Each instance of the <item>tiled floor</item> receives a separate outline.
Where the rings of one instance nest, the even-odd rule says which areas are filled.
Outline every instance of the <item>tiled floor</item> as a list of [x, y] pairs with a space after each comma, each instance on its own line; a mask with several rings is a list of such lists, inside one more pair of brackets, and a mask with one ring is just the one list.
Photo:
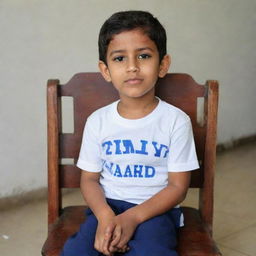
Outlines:
[[[255, 165], [256, 155], [256, 142], [218, 154], [217, 158], [217, 162], [215, 186], [215, 205], [214, 228], [214, 237], [218, 244], [221, 251], [224, 256], [256, 256], [256, 250], [256, 169]], [[7, 256], [31, 256], [40, 255], [40, 250], [47, 233], [47, 216], [46, 212], [47, 210], [46, 201], [39, 201], [23, 206], [4, 211], [0, 213], [0, 255]], [[78, 205], [82, 201], [79, 190], [75, 192], [66, 194], [64, 204], [71, 202]], [[184, 204], [195, 205], [197, 202], [196, 197], [198, 192], [191, 190]]]

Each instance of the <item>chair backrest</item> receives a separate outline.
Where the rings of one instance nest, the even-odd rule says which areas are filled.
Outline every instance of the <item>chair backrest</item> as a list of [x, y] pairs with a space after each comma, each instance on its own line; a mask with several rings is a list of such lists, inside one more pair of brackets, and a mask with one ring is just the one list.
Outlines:
[[[80, 171], [75, 165], [79, 153], [84, 125], [88, 116], [95, 110], [112, 102], [118, 99], [118, 95], [112, 85], [104, 80], [100, 73], [78, 73], [72, 77], [68, 83], [61, 85], [59, 80], [49, 80], [47, 86], [48, 136], [48, 224], [53, 223], [60, 213], [61, 209], [61, 188], [77, 188], [80, 184]], [[218, 91], [218, 85], [217, 81], [206, 81], [206, 85], [198, 85], [189, 74], [168, 74], [158, 81], [156, 88], [156, 95], [165, 101], [180, 108], [190, 116], [192, 123], [196, 146], [197, 153], [200, 164], [200, 169], [192, 172], [192, 177], [190, 187], [200, 189], [200, 194], [199, 207], [203, 219], [211, 230], [213, 211], [213, 190], [214, 174], [216, 151], [216, 134]], [[62, 133], [62, 114], [61, 97], [73, 97], [74, 121], [74, 133]], [[198, 116], [198, 102], [204, 102], [202, 115]], [[74, 164], [63, 164], [61, 159], [74, 159]]]

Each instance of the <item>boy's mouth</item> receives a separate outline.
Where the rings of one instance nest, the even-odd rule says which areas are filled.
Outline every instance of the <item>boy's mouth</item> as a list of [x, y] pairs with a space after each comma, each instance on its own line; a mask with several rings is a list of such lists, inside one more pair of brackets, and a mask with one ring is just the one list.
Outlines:
[[140, 84], [143, 80], [144, 79], [138, 78], [133, 78], [125, 80], [125, 83], [132, 85]]

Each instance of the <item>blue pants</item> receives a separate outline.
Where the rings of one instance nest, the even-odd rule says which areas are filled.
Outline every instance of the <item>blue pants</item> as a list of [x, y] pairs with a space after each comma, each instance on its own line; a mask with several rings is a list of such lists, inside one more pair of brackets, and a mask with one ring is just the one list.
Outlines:
[[[175, 249], [177, 243], [176, 238], [176, 231], [180, 224], [181, 209], [175, 208], [166, 213], [155, 217], [144, 222], [139, 225], [130, 241], [128, 243], [130, 250], [123, 254], [116, 253], [115, 255], [132, 256], [178, 256], [178, 255]], [[64, 246], [61, 256], [99, 256], [103, 255], [93, 248], [97, 225], [97, 219], [89, 208], [86, 213], [87, 217], [86, 221], [81, 225], [79, 231], [68, 239]], [[132, 207], [136, 206], [136, 204], [118, 200], [108, 199], [106, 200], [116, 215], [120, 214]]]

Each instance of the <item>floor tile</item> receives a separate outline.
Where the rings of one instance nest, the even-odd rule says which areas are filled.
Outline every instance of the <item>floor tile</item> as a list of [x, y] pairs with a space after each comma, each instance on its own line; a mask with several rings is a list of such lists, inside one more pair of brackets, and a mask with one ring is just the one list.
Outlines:
[[218, 246], [218, 247], [223, 256], [250, 256], [250, 255], [242, 253], [226, 247], [219, 245]]
[[256, 154], [256, 150], [255, 143], [251, 143], [242, 147], [231, 150], [218, 155], [217, 160], [215, 184], [215, 209], [218, 209], [227, 214], [245, 220], [250, 221], [255, 220], [256, 212], [256, 205], [253, 200], [256, 194], [256, 168], [255, 164]]
[[221, 239], [226, 237], [247, 227], [256, 223], [256, 219], [247, 220], [249, 219], [243, 219], [236, 216], [231, 213], [216, 209], [215, 209], [214, 213], [213, 224], [213, 234], [214, 238], [217, 242]]
[[256, 248], [256, 225], [249, 227], [246, 229], [242, 230], [239, 232], [233, 234], [219, 241], [219, 244], [228, 248], [232, 248], [234, 250], [239, 251], [251, 256], [255, 256]]
[[46, 201], [42, 202], [34, 203], [20, 207], [7, 211], [2, 211], [0, 215], [0, 255], [9, 256], [17, 255], [22, 256], [40, 255], [40, 251], [47, 234], [47, 212]]

